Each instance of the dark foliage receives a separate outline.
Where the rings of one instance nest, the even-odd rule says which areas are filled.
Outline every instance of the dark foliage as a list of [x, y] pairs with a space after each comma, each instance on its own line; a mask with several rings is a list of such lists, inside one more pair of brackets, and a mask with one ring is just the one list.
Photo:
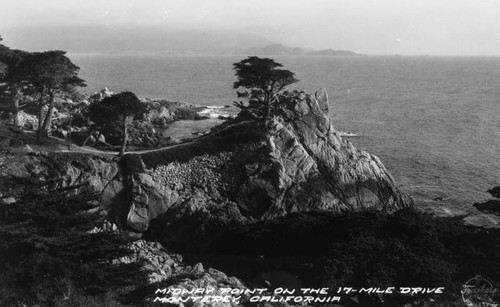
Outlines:
[[277, 96], [286, 86], [298, 82], [293, 72], [279, 68], [283, 65], [269, 58], [261, 58], [252, 56], [233, 64], [237, 81], [233, 83], [233, 88], [237, 89], [241, 87], [249, 90], [242, 92], [237, 92], [238, 97], [242, 97], [249, 98], [249, 103], [246, 107], [243, 102], [235, 102], [235, 105], [250, 116], [263, 119], [264, 123], [266, 123], [275, 105], [280, 103]]
[[[203, 247], [189, 246], [197, 260], [214, 267], [251, 281], [259, 272], [272, 271], [286, 271], [299, 277], [305, 287], [337, 287], [341, 286], [372, 287], [400, 286], [405, 287], [446, 287], [445, 295], [437, 295], [435, 299], [446, 301], [459, 299], [461, 284], [478, 274], [500, 281], [500, 229], [487, 230], [465, 226], [459, 218], [439, 218], [411, 209], [388, 215], [377, 211], [352, 213], [337, 215], [325, 212], [295, 213], [276, 220], [259, 222], [252, 224], [213, 225], [206, 230], [208, 244]], [[415, 302], [418, 297], [392, 296], [386, 298], [386, 302], [401, 303]], [[372, 304], [378, 301], [376, 296]]]
[[1, 44], [0, 45], [0, 100], [1, 104], [6, 104], [1, 107], [14, 115], [14, 125], [18, 126], [19, 122], [18, 113], [21, 107], [20, 102], [22, 98], [21, 92], [26, 85], [26, 74], [23, 68], [23, 62], [28, 53], [21, 50], [11, 49]]
[[100, 103], [105, 106], [104, 110], [107, 114], [120, 119], [124, 117], [132, 117], [142, 113], [146, 111], [146, 107], [137, 97], [134, 93], [127, 91], [110, 96], [103, 99]]
[[[286, 86], [298, 81], [294, 78], [294, 74], [290, 71], [279, 69], [283, 65], [274, 61], [273, 59], [267, 58], [261, 58], [254, 56], [252, 56], [239, 62], [233, 64], [238, 80], [232, 85], [235, 89], [242, 87], [252, 89], [259, 89], [265, 91], [270, 90], [269, 87], [274, 91], [281, 91]], [[239, 96], [248, 96], [243, 93], [239, 93]]]
[[[178, 161], [183, 162], [187, 161], [195, 156], [211, 153], [221, 152], [233, 149], [239, 144], [247, 142], [256, 142], [264, 139], [264, 131], [253, 123], [246, 123], [238, 124], [228, 128], [219, 130], [215, 134], [184, 144], [161, 150], [141, 154], [140, 157], [147, 168], [153, 168], [161, 164]], [[139, 159], [139, 156], [132, 154], [124, 157], [123, 163], [133, 165], [139, 168], [132, 168], [140, 171], [140, 164], [132, 161]]]
[[[30, 86], [24, 91], [37, 97], [38, 116], [39, 122], [37, 143], [39, 143], [43, 134], [47, 135], [51, 125], [52, 117], [55, 106], [55, 97], [69, 97], [74, 95], [77, 87], [82, 87], [86, 86], [85, 81], [78, 77], [79, 67], [73, 63], [66, 55], [66, 51], [56, 50], [50, 51], [30, 53], [23, 59], [23, 69], [26, 79]], [[45, 117], [42, 110], [44, 105], [48, 105], [48, 110]]]
[[135, 117], [143, 114], [147, 109], [145, 104], [140, 101], [134, 93], [126, 91], [105, 98], [101, 101], [93, 104], [89, 107], [89, 116], [94, 123], [102, 128], [107, 122], [121, 122], [122, 136], [120, 155], [121, 157], [124, 153], [128, 142], [128, 127], [129, 121]]
[[103, 219], [97, 210], [98, 195], [88, 194], [71, 195], [71, 189], [63, 189], [49, 192], [42, 188], [21, 195], [17, 203], [0, 206], [0, 269], [2, 273], [0, 279], [0, 306], [16, 306], [20, 304], [47, 306], [80, 306], [84, 305], [103, 306], [115, 306], [119, 304], [117, 298], [111, 298], [110, 294], [125, 287], [141, 284], [145, 279], [135, 264], [112, 264], [111, 260], [131, 253], [124, 245], [131, 240], [124, 235], [108, 232], [88, 233], [95, 226], [102, 225]]
[[87, 111], [85, 114], [94, 124], [100, 127], [111, 121], [116, 120], [121, 120], [116, 111], [115, 113], [112, 108], [111, 104], [107, 103], [103, 99], [104, 103], [100, 102], [101, 101], [95, 102], [90, 104]]

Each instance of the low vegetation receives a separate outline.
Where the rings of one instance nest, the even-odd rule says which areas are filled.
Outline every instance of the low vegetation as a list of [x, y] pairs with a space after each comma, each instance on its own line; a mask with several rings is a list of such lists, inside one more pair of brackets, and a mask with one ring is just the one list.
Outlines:
[[147, 168], [151, 169], [163, 164], [174, 162], [185, 162], [196, 156], [218, 152], [228, 151], [233, 149], [239, 144], [247, 142], [257, 142], [264, 139], [265, 131], [260, 127], [251, 122], [247, 122], [234, 125], [228, 129], [220, 129], [215, 133], [207, 137], [202, 137], [194, 141], [161, 150], [144, 153], [139, 156], [132, 154], [124, 156], [123, 161], [124, 165], [127, 165], [136, 171], [141, 169], [140, 158]]
[[[349, 213], [338, 215], [326, 212], [294, 213], [279, 219], [247, 225], [238, 224], [205, 226], [204, 248], [189, 246], [186, 252], [191, 252], [191, 258], [246, 280], [251, 281], [264, 272], [282, 271], [297, 277], [304, 287], [391, 287], [445, 287], [445, 294], [430, 296], [388, 296], [383, 298], [385, 302], [401, 305], [431, 298], [443, 302], [460, 301], [461, 286], [469, 279], [479, 274], [494, 280], [500, 280], [500, 229], [481, 229], [464, 225], [461, 218], [439, 218], [411, 209], [406, 209], [390, 215], [378, 211]], [[369, 307], [381, 302], [378, 296], [358, 296]]]
[[115, 264], [112, 260], [131, 253], [124, 245], [131, 240], [126, 235], [109, 231], [97, 232], [90, 231], [102, 226], [104, 221], [98, 210], [98, 195], [88, 194], [73, 195], [71, 188], [48, 192], [42, 185], [37, 188], [35, 183], [31, 192], [19, 196], [17, 203], [0, 205], [0, 242], [0, 306], [120, 306], [119, 296], [135, 285], [143, 284], [146, 278], [136, 264]]
[[[411, 209], [405, 209], [390, 215], [377, 211], [354, 212], [338, 215], [327, 212], [310, 212], [294, 213], [278, 219], [251, 223], [227, 223], [221, 219], [208, 220], [203, 214], [193, 216], [188, 225], [195, 230], [199, 227], [199, 242], [183, 242], [182, 249], [194, 263], [200, 261], [242, 279], [252, 286], [256, 276], [269, 271], [284, 271], [294, 276], [302, 286], [335, 288], [341, 286], [364, 287], [445, 287], [445, 294], [432, 296], [435, 301], [458, 302], [460, 290], [464, 282], [478, 274], [500, 282], [500, 230], [476, 228], [464, 225], [461, 218], [439, 218]], [[0, 306], [122, 306], [120, 297], [145, 284], [146, 277], [136, 264], [119, 264], [112, 260], [131, 253], [125, 246], [131, 239], [123, 233], [111, 231], [92, 231], [105, 223], [98, 206], [99, 195], [72, 193], [72, 187], [48, 191], [46, 184], [35, 181], [22, 183], [32, 188], [22, 195], [1, 195], [0, 222]], [[63, 137], [76, 127], [75, 137], [85, 143], [92, 138], [97, 144], [106, 130], [105, 141], [121, 146], [120, 155], [124, 155], [130, 133], [133, 147], [158, 147], [166, 145], [163, 134], [156, 133], [155, 127], [165, 128], [166, 118], [147, 118], [151, 110], [161, 112], [163, 105], [143, 104], [132, 92], [124, 92], [86, 103], [66, 105], [65, 101], [77, 95], [76, 89], [86, 85], [78, 76], [79, 68], [67, 58], [64, 51], [29, 52], [11, 49], [0, 44], [0, 104], [5, 111], [13, 115], [13, 124], [18, 126], [20, 109], [31, 110], [38, 118], [38, 142], [51, 131], [52, 118], [56, 105], [70, 115], [57, 120], [56, 131]], [[240, 101], [236, 104], [248, 118], [266, 123], [287, 94], [281, 92], [285, 87], [298, 81], [291, 71], [279, 69], [283, 65], [266, 58], [250, 57], [234, 64], [237, 80], [233, 85], [234, 89], [244, 88], [238, 95], [248, 99], [248, 105]], [[139, 155], [125, 155], [120, 161], [125, 170], [141, 171], [144, 166], [150, 169], [172, 162], [185, 162], [197, 156], [233, 150], [238, 143], [264, 141], [265, 129], [254, 122], [235, 121], [217, 129], [212, 135], [199, 138], [191, 142]], [[357, 296], [360, 305], [375, 306], [384, 303], [396, 305], [423, 303], [429, 296]], [[188, 108], [178, 108], [172, 119], [198, 119], [196, 112]], [[475, 207], [488, 213], [498, 214], [499, 200], [493, 200]], [[20, 131], [12, 130], [8, 145], [23, 142], [14, 135]], [[500, 197], [498, 186], [490, 191], [493, 197]], [[12, 196], [16, 198], [15, 203], [7, 200]]]

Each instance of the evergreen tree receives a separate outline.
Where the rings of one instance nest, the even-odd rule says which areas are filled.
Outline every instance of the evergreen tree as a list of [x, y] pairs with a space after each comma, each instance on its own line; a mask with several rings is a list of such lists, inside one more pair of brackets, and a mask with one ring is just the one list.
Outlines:
[[249, 106], [244, 106], [242, 102], [236, 104], [237, 107], [248, 110], [253, 113], [256, 117], [261, 117], [266, 124], [273, 108], [279, 103], [278, 95], [285, 87], [299, 81], [295, 77], [294, 73], [288, 70], [280, 69], [283, 65], [269, 58], [261, 58], [252, 56], [239, 62], [233, 64], [236, 74], [238, 80], [233, 83], [233, 88], [237, 89], [241, 87], [248, 89], [250, 91], [238, 92], [238, 97], [249, 97]]
[[105, 98], [100, 102], [96, 103], [90, 107], [89, 115], [92, 120], [99, 125], [101, 125], [106, 122], [109, 122], [115, 119], [119, 119], [122, 124], [122, 143], [119, 155], [123, 156], [125, 152], [128, 140], [128, 125], [134, 116], [140, 115], [146, 111], [146, 105], [140, 101], [134, 93], [126, 91]]
[[115, 115], [109, 108], [106, 104], [102, 104], [99, 100], [89, 105], [86, 111], [83, 112], [83, 114], [87, 120], [88, 126], [88, 133], [81, 146], [85, 146], [88, 141], [94, 132], [98, 129], [100, 131], [98, 139], [100, 137], [102, 130], [111, 123], [119, 119], [116, 118], [110, 118], [110, 115]]
[[28, 193], [16, 196], [17, 200], [14, 204], [1, 204], [0, 209], [0, 306], [87, 306], [87, 302], [100, 302], [91, 306], [110, 306], [109, 302], [94, 299], [95, 296], [102, 298], [118, 289], [144, 284], [146, 276], [139, 272], [139, 264], [113, 264], [112, 260], [132, 253], [125, 245], [132, 240], [125, 235], [112, 232], [90, 232], [94, 227], [103, 225], [103, 218], [98, 209], [99, 195], [87, 193], [75, 194], [72, 190], [78, 187], [72, 187], [53, 191], [42, 186], [32, 188]]
[[29, 53], [21, 50], [11, 49], [1, 44], [0, 45], [0, 94], [8, 103], [8, 110], [12, 113], [14, 125], [19, 126], [19, 118], [18, 114], [21, 107], [20, 102], [22, 96], [21, 93], [26, 84], [27, 77], [26, 72], [22, 67], [24, 59]]
[[[74, 93], [77, 87], [81, 87], [86, 86], [85, 81], [78, 77], [79, 67], [72, 63], [70, 59], [65, 56], [65, 51], [56, 50], [54, 51], [38, 52], [29, 54], [26, 58], [23, 66], [25, 73], [29, 76], [30, 92], [38, 96], [39, 127], [38, 132], [37, 142], [40, 143], [42, 136], [48, 134], [54, 110], [56, 97], [64, 97]], [[45, 117], [43, 115], [43, 107], [48, 104], [48, 110]]]

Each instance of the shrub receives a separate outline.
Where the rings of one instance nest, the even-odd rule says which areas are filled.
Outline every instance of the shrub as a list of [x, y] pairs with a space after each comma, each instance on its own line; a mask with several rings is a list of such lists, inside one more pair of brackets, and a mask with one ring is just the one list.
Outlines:
[[131, 240], [124, 235], [110, 232], [91, 233], [88, 231], [103, 224], [103, 217], [95, 210], [98, 206], [98, 195], [85, 193], [78, 195], [69, 195], [68, 190], [48, 191], [43, 186], [19, 197], [17, 202], [0, 206], [0, 269], [2, 273], [0, 280], [0, 306], [12, 306], [20, 304], [37, 304], [43, 306], [81, 306], [80, 302], [105, 302], [93, 306], [111, 306], [119, 304], [116, 298], [114, 304], [109, 299], [110, 290], [116, 291], [121, 288], [141, 284], [145, 279], [136, 264], [111, 264], [111, 260], [131, 253], [124, 245]]
[[173, 147], [141, 154], [140, 157], [148, 169], [154, 168], [162, 164], [173, 162], [185, 162], [196, 156], [205, 154], [216, 153], [231, 150], [242, 144], [250, 142], [257, 142], [263, 140], [264, 131], [253, 123], [240, 123], [226, 129], [222, 129], [209, 136], [200, 138], [187, 143], [178, 145]]
[[[494, 280], [500, 280], [500, 229], [482, 229], [464, 225], [460, 218], [437, 218], [410, 208], [389, 215], [376, 211], [347, 213], [338, 215], [328, 212], [310, 212], [294, 213], [279, 219], [248, 224], [224, 225], [217, 229], [212, 229], [199, 239], [209, 242], [204, 249], [193, 245], [189, 248], [197, 251], [197, 257], [206, 257], [203, 261], [207, 266], [211, 266], [250, 281], [261, 272], [277, 270], [289, 272], [299, 277], [305, 287], [336, 287], [340, 286], [371, 287], [399, 286], [404, 287], [445, 287], [445, 294], [434, 296], [435, 300], [450, 301], [460, 299], [460, 289], [465, 281], [479, 274]], [[420, 298], [400, 295], [385, 297], [386, 303], [411, 303]], [[232, 265], [230, 259], [238, 259], [238, 265]], [[229, 255], [224, 257], [216, 255]]]

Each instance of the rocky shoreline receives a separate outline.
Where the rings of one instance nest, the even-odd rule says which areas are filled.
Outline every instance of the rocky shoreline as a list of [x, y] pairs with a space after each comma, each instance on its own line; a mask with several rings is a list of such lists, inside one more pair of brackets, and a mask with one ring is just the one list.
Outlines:
[[[327, 92], [320, 91], [314, 95], [295, 97], [281, 116], [276, 118], [266, 130], [252, 122], [229, 122], [210, 134], [179, 145], [141, 154], [127, 154], [120, 162], [111, 157], [74, 153], [33, 154], [25, 156], [13, 154], [2, 157], [1, 196], [15, 202], [15, 196], [32, 188], [25, 184], [27, 180], [44, 183], [49, 191], [77, 186], [72, 193], [101, 193], [101, 209], [108, 215], [109, 225], [94, 232], [105, 231], [132, 230], [131, 234], [140, 238], [142, 232], [160, 231], [165, 246], [197, 245], [197, 236], [206, 240], [206, 231], [215, 225], [243, 224], [264, 219], [272, 219], [293, 212], [321, 210], [338, 212], [376, 208], [389, 211], [411, 206], [411, 200], [396, 189], [392, 178], [376, 157], [356, 149], [348, 142], [342, 139], [329, 123]], [[128, 246], [135, 254], [115, 260], [121, 263], [139, 262], [148, 273], [149, 283], [157, 283], [178, 275], [193, 274], [199, 277], [177, 285], [185, 287], [200, 285], [242, 287], [242, 283], [235, 278], [229, 278], [213, 269], [204, 270], [200, 263], [191, 267], [182, 264], [182, 257], [176, 254], [169, 254], [160, 244], [139, 240]], [[159, 102], [152, 102], [153, 108], [147, 117], [150, 122], [160, 121], [175, 115]], [[148, 229], [152, 220], [156, 220], [154, 230]]]
[[[130, 126], [130, 138], [129, 142], [130, 150], [142, 150], [154, 148], [159, 148], [183, 141], [209, 132], [211, 128], [235, 116], [236, 112], [235, 108], [229, 107], [217, 107], [203, 106], [182, 102], [175, 102], [162, 99], [154, 99], [146, 98], [140, 100], [146, 105], [147, 111], [142, 118], [135, 120]], [[89, 136], [89, 123], [84, 120], [82, 116], [89, 104], [98, 102], [107, 97], [113, 96], [113, 92], [105, 88], [95, 94], [82, 96], [75, 101], [68, 100], [60, 101], [61, 109], [55, 109], [54, 112], [52, 125], [50, 130], [52, 135], [62, 139], [66, 139], [70, 130], [72, 131], [72, 140], [77, 144], [85, 143], [99, 149], [108, 150], [116, 149], [120, 144], [120, 135], [112, 125], [101, 131], [96, 130]], [[20, 127], [28, 131], [35, 131], [38, 126], [37, 110], [20, 111], [18, 115]], [[189, 124], [178, 123], [184, 121]]]
[[[309, 282], [316, 280], [311, 272], [319, 272], [323, 266], [332, 270], [331, 263], [318, 257], [326, 252], [343, 259], [344, 255], [323, 247], [321, 243], [336, 238], [333, 244], [341, 250], [350, 249], [351, 243], [341, 241], [353, 234], [343, 232], [352, 224], [361, 220], [354, 230], [366, 228], [370, 231], [384, 230], [373, 238], [391, 246], [387, 239], [420, 226], [430, 218], [414, 213], [412, 199], [400, 191], [378, 157], [357, 149], [332, 127], [328, 113], [328, 97], [324, 89], [310, 95], [299, 93], [288, 98], [283, 109], [264, 127], [259, 123], [238, 118], [230, 120], [206, 134], [173, 146], [127, 154], [121, 160], [104, 153], [60, 152], [3, 153], [0, 159], [0, 201], [5, 204], [15, 204], [21, 195], [40, 185], [47, 192], [71, 188], [69, 194], [76, 195], [88, 193], [101, 195], [98, 203], [100, 212], [107, 220], [104, 224], [91, 230], [91, 234], [125, 234], [136, 240], [125, 246], [132, 254], [113, 259], [111, 264], [138, 264], [147, 277], [147, 285], [142, 288], [140, 305], [154, 304], [156, 288], [188, 289], [212, 287], [217, 292], [223, 288], [246, 289], [248, 282], [210, 268], [191, 257], [187, 264], [181, 255], [184, 251], [195, 256], [210, 252], [229, 255], [260, 250], [260, 244], [269, 247], [274, 258], [285, 257], [281, 264], [259, 254], [250, 255], [270, 267], [283, 265], [285, 272], [293, 271]], [[150, 101], [152, 107], [147, 121], [160, 123], [175, 115], [160, 102]], [[209, 303], [198, 305], [191, 303], [183, 306], [242, 306], [234, 303]], [[433, 240], [441, 232], [442, 223], [438, 221], [428, 226], [434, 229]], [[309, 246], [296, 255], [294, 242]], [[404, 256], [421, 265], [413, 250]], [[372, 248], [371, 241], [355, 236], [356, 240]], [[13, 137], [7, 137], [6, 149], [18, 141]], [[392, 224], [402, 228], [394, 234], [390, 230]], [[397, 224], [399, 213], [403, 222]]]

